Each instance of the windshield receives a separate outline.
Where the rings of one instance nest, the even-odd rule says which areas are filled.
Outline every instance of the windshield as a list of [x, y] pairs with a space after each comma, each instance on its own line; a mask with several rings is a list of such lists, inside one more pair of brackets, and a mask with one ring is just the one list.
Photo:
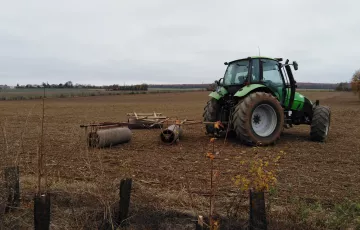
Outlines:
[[235, 62], [229, 64], [227, 69], [225, 73], [224, 80], [224, 85], [238, 85], [243, 84], [246, 79], [248, 75], [249, 67], [249, 61], [247, 60], [244, 60]]

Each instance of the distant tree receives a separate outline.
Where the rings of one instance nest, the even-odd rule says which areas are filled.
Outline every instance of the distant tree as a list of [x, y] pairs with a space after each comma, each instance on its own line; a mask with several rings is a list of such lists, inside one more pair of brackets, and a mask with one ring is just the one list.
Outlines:
[[141, 86], [140, 90], [147, 91], [148, 89], [148, 85], [144, 83], [141, 85]]
[[360, 69], [356, 71], [355, 72], [351, 80], [351, 85], [352, 91], [353, 91], [356, 96], [356, 93], [359, 97], [360, 99]]
[[72, 81], [68, 81], [64, 84], [64, 88], [73, 88], [73, 84]]
[[46, 88], [50, 88], [51, 87], [48, 83], [42, 82], [41, 86], [42, 84], [42, 87]]
[[335, 89], [337, 91], [350, 91], [349, 83], [347, 82], [342, 82], [338, 84], [337, 85]]

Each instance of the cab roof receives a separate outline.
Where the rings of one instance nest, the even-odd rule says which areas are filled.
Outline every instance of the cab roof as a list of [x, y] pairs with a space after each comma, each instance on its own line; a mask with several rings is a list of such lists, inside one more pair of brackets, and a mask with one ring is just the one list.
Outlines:
[[262, 56], [249, 56], [251, 57], [243, 58], [239, 59], [228, 62], [229, 63], [230, 63], [243, 60], [252, 59], [268, 59], [273, 60], [278, 62], [282, 61], [282, 58], [274, 58]]

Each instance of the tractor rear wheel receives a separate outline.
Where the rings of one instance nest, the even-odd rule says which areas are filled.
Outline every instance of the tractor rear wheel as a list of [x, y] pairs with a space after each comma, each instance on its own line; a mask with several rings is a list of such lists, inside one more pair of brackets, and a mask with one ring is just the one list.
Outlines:
[[314, 106], [313, 116], [311, 124], [310, 139], [313, 141], [323, 142], [326, 140], [330, 126], [330, 121], [331, 113], [329, 107], [319, 105], [315, 107]]
[[[203, 118], [205, 122], [214, 122], [218, 121], [218, 117], [217, 115], [220, 108], [218, 101], [215, 99], [213, 98], [208, 101], [206, 106], [205, 106], [203, 114]], [[206, 124], [205, 126], [207, 134], [214, 134], [215, 131], [214, 126], [213, 124]]]
[[270, 94], [263, 92], [256, 92], [249, 95], [243, 100], [238, 103], [234, 109], [232, 122], [238, 138], [247, 145], [268, 145], [274, 143], [280, 136], [283, 129], [284, 121], [284, 114], [282, 106], [278, 100]]

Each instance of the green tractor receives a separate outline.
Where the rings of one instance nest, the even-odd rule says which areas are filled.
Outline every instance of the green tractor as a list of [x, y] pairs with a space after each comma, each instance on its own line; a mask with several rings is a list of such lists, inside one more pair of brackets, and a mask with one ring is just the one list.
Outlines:
[[[319, 101], [312, 102], [307, 98], [295, 91], [297, 86], [292, 73], [291, 66], [298, 71], [298, 66], [297, 62], [289, 63], [289, 59], [282, 63], [283, 58], [251, 57], [246, 58], [224, 63], [227, 67], [224, 77], [215, 82], [217, 86], [215, 90], [208, 95], [211, 97], [204, 109], [203, 117], [207, 133], [217, 136], [223, 136], [229, 132], [234, 134], [242, 142], [248, 145], [268, 145], [276, 142], [285, 128], [289, 128], [295, 125], [305, 124], [310, 126], [310, 139], [314, 141], [323, 142], [326, 140], [330, 125], [330, 107], [319, 105]], [[212, 123], [221, 121], [221, 127], [218, 127]]]

